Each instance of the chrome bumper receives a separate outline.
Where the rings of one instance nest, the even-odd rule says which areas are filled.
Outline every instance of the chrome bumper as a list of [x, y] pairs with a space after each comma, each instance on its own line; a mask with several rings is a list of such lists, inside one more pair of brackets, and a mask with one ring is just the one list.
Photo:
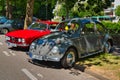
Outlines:
[[42, 61], [42, 60], [46, 61], [50, 61], [59, 62], [61, 58], [60, 57], [56, 57], [44, 55], [45, 56], [38, 55], [34, 55], [30, 52], [27, 52], [28, 56], [29, 54], [30, 59], [34, 60], [34, 59]]

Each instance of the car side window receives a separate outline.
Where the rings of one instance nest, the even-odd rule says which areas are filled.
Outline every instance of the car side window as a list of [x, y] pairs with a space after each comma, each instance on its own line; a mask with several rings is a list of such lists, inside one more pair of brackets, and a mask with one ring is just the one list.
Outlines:
[[68, 22], [64, 22], [60, 23], [57, 27], [58, 30], [62, 31], [66, 30], [66, 29]]
[[77, 23], [71, 23], [70, 28], [71, 30], [76, 31], [78, 30], [79, 26]]
[[106, 32], [104, 27], [100, 24], [97, 23], [96, 25], [97, 31], [99, 34], [104, 33]]
[[85, 24], [83, 29], [82, 30], [82, 34], [89, 35], [94, 33], [94, 23], [89, 23]]
[[38, 27], [40, 30], [44, 30], [47, 29], [47, 25], [45, 24], [40, 23]]
[[55, 29], [57, 25], [58, 24], [51, 24], [50, 27], [50, 29]]

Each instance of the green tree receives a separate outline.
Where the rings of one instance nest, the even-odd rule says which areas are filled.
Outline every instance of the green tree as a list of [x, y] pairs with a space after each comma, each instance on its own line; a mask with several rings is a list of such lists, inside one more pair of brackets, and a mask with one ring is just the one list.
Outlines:
[[25, 15], [26, 7], [26, 0], [0, 0], [0, 15], [3, 15], [11, 19], [12, 18], [19, 18], [21, 15]]
[[120, 5], [118, 5], [115, 10], [115, 15], [120, 17]]
[[5, 17], [5, 0], [0, 0], [0, 15], [4, 15]]
[[71, 10], [76, 2], [77, 1], [79, 0], [58, 0], [60, 3], [64, 3], [66, 5], [64, 5], [66, 13], [66, 18], [69, 18], [69, 14]]
[[73, 12], [74, 14], [72, 15], [77, 15], [81, 17], [89, 16], [102, 15], [103, 15], [103, 10], [108, 7], [111, 6], [111, 1], [109, 0], [88, 0], [86, 1], [82, 0], [78, 0], [80, 1], [76, 2], [75, 7], [74, 5]]
[[19, 18], [21, 16], [25, 16], [26, 8], [26, 6], [27, 0], [12, 0], [13, 12], [12, 11], [13, 15], [14, 18]]
[[10, 19], [12, 19], [12, 13], [13, 9], [12, 2], [11, 0], [6, 0], [5, 4], [6, 2], [6, 17]]

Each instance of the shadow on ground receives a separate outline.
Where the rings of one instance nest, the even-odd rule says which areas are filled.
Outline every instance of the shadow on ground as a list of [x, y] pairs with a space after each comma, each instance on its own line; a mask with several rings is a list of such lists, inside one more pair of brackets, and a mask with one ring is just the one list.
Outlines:
[[19, 47], [11, 47], [13, 48], [8, 48], [15, 51], [17, 51], [28, 52], [29, 50], [29, 48]]
[[[74, 67], [73, 68], [63, 68], [62, 65], [60, 64], [60, 62], [51, 62], [51, 61], [39, 61], [39, 60], [32, 60], [32, 61], [31, 60], [28, 60], [31, 63], [38, 66], [37, 66], [44, 67], [44, 68], [52, 68], [52, 69], [64, 69], [64, 70], [69, 70], [69, 74], [74, 75], [74, 76], [77, 76], [81, 74], [79, 70], [74, 68]], [[80, 70], [82, 70], [81, 68]], [[82, 67], [81, 67], [82, 68]]]
[[120, 56], [120, 46], [114, 46], [114, 49], [112, 54], [118, 56]]
[[62, 67], [59, 62], [46, 61], [34, 60], [28, 59], [29, 62], [35, 65], [42, 67], [48, 68], [61, 69]]

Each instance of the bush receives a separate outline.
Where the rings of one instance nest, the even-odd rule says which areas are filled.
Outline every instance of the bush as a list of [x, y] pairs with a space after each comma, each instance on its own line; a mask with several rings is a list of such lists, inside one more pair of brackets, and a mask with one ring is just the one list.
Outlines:
[[102, 21], [102, 22], [111, 34], [120, 33], [120, 23], [113, 23], [109, 21]]

